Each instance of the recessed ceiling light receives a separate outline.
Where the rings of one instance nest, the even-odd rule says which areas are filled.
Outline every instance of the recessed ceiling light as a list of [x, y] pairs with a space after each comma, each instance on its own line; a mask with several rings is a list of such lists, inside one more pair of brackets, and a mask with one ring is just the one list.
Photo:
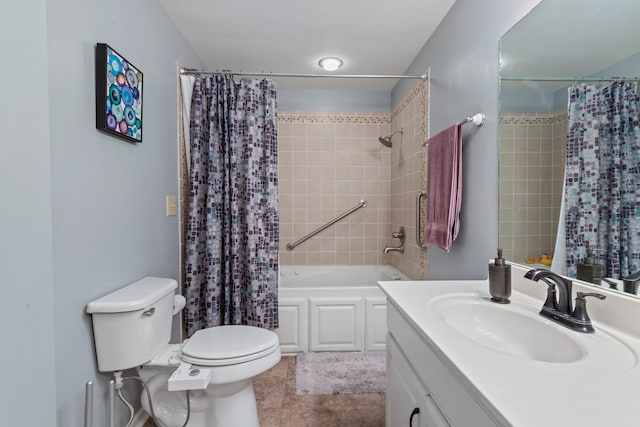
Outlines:
[[321, 59], [320, 59], [318, 63], [320, 67], [324, 69], [326, 71], [334, 71], [338, 69], [343, 65], [343, 61], [339, 58], [335, 57], [325, 57]]

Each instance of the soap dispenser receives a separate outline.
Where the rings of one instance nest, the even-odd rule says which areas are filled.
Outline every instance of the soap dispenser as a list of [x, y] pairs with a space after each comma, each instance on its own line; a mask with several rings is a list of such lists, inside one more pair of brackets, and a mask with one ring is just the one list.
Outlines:
[[491, 301], [498, 303], [505, 304], [510, 303], [509, 298], [511, 295], [511, 266], [506, 264], [505, 260], [502, 256], [502, 249], [498, 247], [497, 256], [494, 260], [494, 262], [489, 264], [489, 289], [491, 296]]
[[596, 284], [598, 284], [598, 279], [602, 278], [602, 265], [595, 263], [593, 255], [594, 250], [589, 247], [587, 249], [587, 255], [582, 263], [577, 263], [577, 270], [576, 279]]

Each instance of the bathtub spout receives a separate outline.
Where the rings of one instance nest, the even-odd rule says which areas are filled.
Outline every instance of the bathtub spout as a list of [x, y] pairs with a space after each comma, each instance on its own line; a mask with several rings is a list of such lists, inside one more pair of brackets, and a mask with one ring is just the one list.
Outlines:
[[383, 251], [384, 254], [388, 254], [389, 252], [396, 251], [402, 253], [404, 253], [404, 244], [405, 240], [404, 227], [401, 227], [399, 231], [397, 232], [393, 232], [391, 236], [395, 239], [399, 239], [400, 241], [400, 245], [396, 247], [392, 247], [385, 245], [385, 247]]
[[396, 252], [404, 253], [404, 245], [402, 245], [398, 247], [393, 247], [385, 246], [384, 251], [383, 249], [384, 254], [388, 254], [389, 252], [393, 252], [398, 251]]

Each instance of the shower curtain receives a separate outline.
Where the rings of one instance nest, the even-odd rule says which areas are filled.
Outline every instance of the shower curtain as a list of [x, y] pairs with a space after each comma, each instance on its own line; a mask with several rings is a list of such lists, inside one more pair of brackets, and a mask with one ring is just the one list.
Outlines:
[[273, 82], [265, 80], [243, 79], [237, 84], [229, 74], [207, 77], [197, 76], [194, 83], [190, 114], [189, 206], [185, 240], [185, 295], [187, 302], [185, 313], [185, 327], [189, 336], [203, 328], [220, 325], [243, 324], [272, 329], [278, 327], [278, 303], [277, 299], [279, 222], [277, 199], [277, 151], [276, 92]]
[[566, 265], [568, 274], [575, 277], [577, 264], [585, 258], [587, 248], [600, 249], [597, 260], [605, 260], [605, 277], [620, 278], [640, 270], [640, 149], [640, 122], [638, 112], [639, 93], [637, 83], [616, 81], [605, 87], [589, 84], [576, 84], [569, 89], [569, 116], [565, 180]]

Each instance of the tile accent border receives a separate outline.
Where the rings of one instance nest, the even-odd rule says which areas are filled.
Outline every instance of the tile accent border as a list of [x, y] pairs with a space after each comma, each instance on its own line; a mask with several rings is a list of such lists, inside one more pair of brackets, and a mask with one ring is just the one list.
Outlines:
[[400, 113], [417, 97], [429, 91], [426, 88], [428, 84], [429, 80], [429, 73], [427, 70], [427, 80], [419, 82], [413, 87], [398, 105], [391, 113], [391, 121], [395, 120]]
[[553, 124], [563, 120], [567, 120], [569, 116], [565, 108], [551, 113], [509, 113], [500, 115], [500, 125], [528, 125], [530, 124], [545, 125]]
[[315, 113], [303, 112], [305, 113], [291, 112], [282, 112], [278, 114], [278, 122], [287, 123], [328, 123], [351, 124], [381, 124], [386, 125], [390, 124], [390, 116], [386, 113], [379, 113], [375, 114], [369, 113], [325, 113], [321, 112]]
[[[396, 128], [407, 121], [418, 120], [419, 124], [408, 131], [414, 132], [412, 139], [407, 141], [412, 148], [405, 146], [402, 152], [395, 154], [403, 157], [405, 165], [414, 164], [410, 169], [400, 173], [406, 176], [403, 180], [408, 186], [413, 188], [415, 184], [408, 184], [419, 171], [419, 188], [424, 188], [427, 149], [420, 147], [421, 142], [426, 140], [429, 130], [428, 116], [429, 106], [429, 78], [430, 70], [426, 70], [427, 79], [416, 83], [391, 113], [391, 126]], [[395, 254], [391, 261], [394, 266], [414, 280], [422, 280], [426, 278], [428, 262], [428, 250], [417, 247], [412, 231], [405, 242], [405, 254], [401, 255]], [[411, 188], [406, 188], [400, 191], [405, 195], [399, 199], [404, 201], [405, 206], [399, 207], [406, 212], [400, 215], [400, 223], [394, 225], [404, 225], [407, 230], [415, 230], [414, 205], [415, 195]], [[420, 226], [423, 230], [427, 222], [423, 211]], [[414, 163], [410, 160], [418, 155], [418, 161]], [[399, 178], [396, 176], [392, 176], [392, 181]], [[392, 165], [392, 171], [398, 169]], [[420, 171], [414, 170], [416, 166]]]

